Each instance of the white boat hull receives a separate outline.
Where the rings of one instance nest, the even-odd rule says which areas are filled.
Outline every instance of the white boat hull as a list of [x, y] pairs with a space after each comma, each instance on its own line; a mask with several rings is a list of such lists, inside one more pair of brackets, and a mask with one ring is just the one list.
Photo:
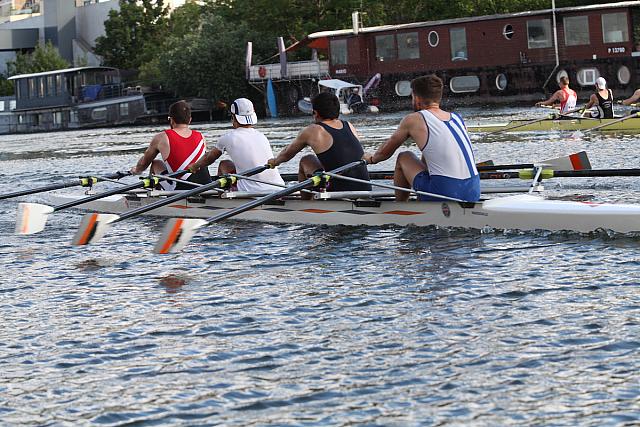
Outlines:
[[[383, 225], [457, 227], [476, 229], [537, 230], [585, 232], [608, 230], [620, 233], [640, 232], [640, 205], [599, 203], [547, 200], [541, 197], [527, 194], [497, 198], [477, 203], [429, 202], [410, 201], [406, 202], [364, 200], [360, 201], [336, 200], [323, 200], [303, 201], [298, 199], [282, 200], [256, 208], [238, 215], [237, 219], [272, 223], [303, 224], [385, 226]], [[207, 218], [247, 202], [247, 199], [229, 199], [213, 197], [176, 203], [150, 211], [148, 215], [191, 218]], [[118, 214], [156, 201], [158, 197], [147, 197], [143, 192], [135, 195], [116, 195], [82, 205], [78, 208], [94, 211]], [[54, 203], [63, 203], [83, 197], [73, 195], [54, 195]]]

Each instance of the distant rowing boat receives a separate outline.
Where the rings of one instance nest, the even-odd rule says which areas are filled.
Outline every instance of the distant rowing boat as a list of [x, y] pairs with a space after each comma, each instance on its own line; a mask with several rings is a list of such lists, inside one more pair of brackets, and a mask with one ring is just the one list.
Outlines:
[[[467, 125], [468, 132], [508, 132], [563, 131], [568, 131], [587, 130], [599, 126], [603, 126], [598, 130], [608, 132], [618, 131], [631, 132], [640, 132], [640, 118], [632, 118], [622, 121], [618, 119], [599, 119], [578, 118], [574, 119], [549, 119], [531, 122], [531, 120], [514, 120], [507, 122], [482, 125]], [[612, 123], [617, 120], [617, 123]], [[611, 123], [611, 125], [606, 124]]]

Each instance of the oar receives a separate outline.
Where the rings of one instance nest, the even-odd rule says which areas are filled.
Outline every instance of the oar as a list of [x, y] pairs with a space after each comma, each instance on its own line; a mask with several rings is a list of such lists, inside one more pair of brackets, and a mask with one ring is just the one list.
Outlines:
[[13, 192], [0, 195], [0, 200], [34, 194], [66, 188], [78, 186], [90, 186], [100, 181], [106, 180], [119, 179], [129, 174], [122, 171], [102, 177], [94, 176], [80, 177], [77, 179], [64, 181], [60, 183], [32, 189]]
[[[640, 176], [640, 169], [601, 169], [579, 170], [563, 170], [543, 169], [539, 178], [540, 180], [545, 179], [571, 177], [603, 177], [626, 176]], [[480, 179], [517, 179], [530, 180], [534, 178], [536, 171], [535, 169], [526, 169], [526, 170], [489, 173], [480, 173]]]
[[501, 129], [484, 134], [483, 137], [484, 138], [498, 133], [510, 131], [516, 129], [523, 127], [540, 122], [551, 119], [556, 116], [556, 112], [549, 115], [549, 116], [529, 121], [512, 126]]
[[591, 132], [597, 130], [622, 122], [631, 118], [635, 118], [640, 117], [640, 112], [637, 112], [623, 117], [604, 124], [593, 127], [586, 130], [583, 132], [586, 133]]
[[[18, 234], [32, 234], [40, 232], [44, 229], [49, 214], [54, 212], [73, 207], [89, 202], [97, 200], [113, 195], [125, 192], [139, 188], [146, 188], [154, 186], [160, 180], [157, 178], [141, 178], [140, 182], [133, 184], [124, 186], [59, 205], [51, 207], [47, 205], [35, 203], [19, 203], [18, 208], [15, 232]], [[170, 177], [178, 176], [189, 172], [183, 170], [166, 175]]]
[[[98, 241], [112, 224], [137, 216], [144, 213], [202, 193], [209, 190], [226, 187], [228, 183], [235, 184], [236, 177], [231, 177], [223, 176], [212, 182], [189, 190], [181, 191], [175, 195], [157, 201], [126, 212], [120, 215], [112, 214], [89, 213], [84, 216], [77, 231], [74, 236], [72, 242], [73, 245], [86, 245]], [[269, 169], [270, 165], [263, 165], [241, 173], [242, 176], [252, 176]]]
[[[154, 247], [154, 252], [158, 254], [165, 254], [181, 250], [189, 241], [197, 229], [210, 224], [216, 223], [262, 205], [271, 201], [291, 194], [308, 187], [319, 185], [325, 178], [321, 172], [297, 184], [263, 197], [251, 201], [230, 210], [206, 219], [197, 219], [175, 218], [170, 219], [164, 229], [161, 237]], [[363, 161], [356, 161], [330, 171], [331, 173], [339, 174], [358, 166], [367, 164]]]

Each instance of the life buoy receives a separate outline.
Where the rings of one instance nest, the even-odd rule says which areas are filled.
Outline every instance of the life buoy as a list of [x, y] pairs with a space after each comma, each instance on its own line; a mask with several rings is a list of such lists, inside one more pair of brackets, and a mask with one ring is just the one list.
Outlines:
[[261, 78], [267, 77], [266, 76], [267, 72], [266, 67], [262, 66], [260, 66], [258, 70], [258, 73]]

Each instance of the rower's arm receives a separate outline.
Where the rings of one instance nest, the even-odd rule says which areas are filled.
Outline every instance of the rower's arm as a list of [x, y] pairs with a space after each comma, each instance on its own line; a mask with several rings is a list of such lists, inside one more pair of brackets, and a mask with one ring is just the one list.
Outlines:
[[588, 109], [592, 107], [598, 102], [595, 94], [592, 94], [590, 97], [589, 102], [585, 105], [584, 110]]
[[404, 118], [396, 130], [388, 140], [373, 153], [370, 157], [365, 154], [364, 159], [369, 163], [374, 164], [389, 159], [395, 152], [410, 136], [410, 121], [414, 118], [410, 115]]
[[309, 130], [309, 126], [301, 131], [294, 141], [282, 150], [274, 159], [270, 159], [268, 162], [271, 166], [275, 167], [290, 160], [298, 153], [308, 145], [307, 143]]
[[547, 100], [536, 103], [536, 106], [545, 106], [552, 105], [557, 102], [562, 102], [563, 100], [562, 92], [561, 91], [557, 91]]
[[203, 167], [207, 167], [213, 163], [222, 155], [222, 151], [214, 147], [199, 160], [189, 167], [192, 172], [196, 172]]
[[631, 97], [622, 101], [622, 104], [625, 105], [629, 105], [634, 103], [640, 99], [640, 89], [639, 89], [635, 91]]
[[159, 153], [159, 145], [164, 134], [157, 134], [152, 140], [148, 147], [145, 151], [143, 155], [139, 160], [136, 165], [129, 171], [133, 174], [136, 175], [140, 174], [148, 168]]

